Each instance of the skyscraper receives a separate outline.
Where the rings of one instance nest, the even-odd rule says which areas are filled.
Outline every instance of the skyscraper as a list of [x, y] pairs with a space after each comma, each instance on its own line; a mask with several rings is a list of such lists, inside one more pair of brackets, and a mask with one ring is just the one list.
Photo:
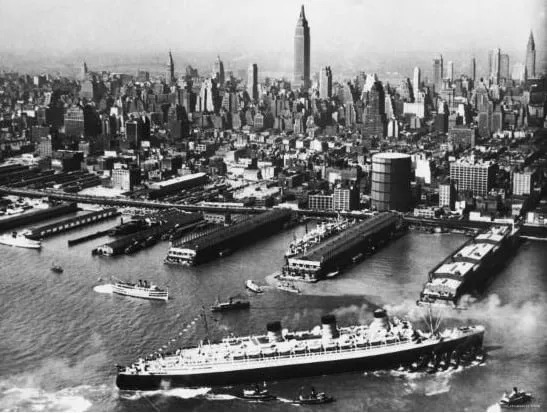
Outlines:
[[416, 66], [414, 69], [413, 74], [413, 89], [415, 101], [418, 97], [418, 94], [420, 90], [421, 74], [420, 68]]
[[382, 140], [385, 136], [385, 128], [386, 124], [385, 113], [385, 96], [384, 89], [380, 81], [376, 81], [373, 85], [370, 91], [366, 93], [367, 105], [363, 114], [362, 129], [362, 135], [366, 137], [376, 136]]
[[476, 80], [476, 60], [474, 56], [471, 60], [470, 74], [471, 78], [473, 81], [474, 83]]
[[223, 87], [225, 82], [225, 76], [223, 62], [221, 61], [219, 56], [217, 56], [217, 60], [214, 62], [213, 69], [213, 79], [214, 77], [217, 81], [217, 82], [220, 87]]
[[308, 88], [310, 84], [310, 30], [306, 19], [303, 5], [302, 4], [300, 15], [296, 26], [294, 40], [294, 78], [293, 87], [298, 88], [303, 87]]
[[434, 59], [433, 62], [433, 79], [435, 91], [437, 94], [442, 89], [443, 69], [443, 61], [442, 54], [438, 59]]
[[174, 68], [174, 64], [172, 56], [171, 51], [169, 51], [169, 56], [167, 64], [166, 75], [166, 83], [169, 85], [173, 84], [175, 81]]
[[248, 69], [247, 90], [250, 98], [254, 101], [258, 100], [258, 69], [257, 64], [251, 64]]
[[536, 74], [536, 51], [534, 39], [532, 31], [530, 31], [530, 35], [528, 41], [526, 51], [526, 60], [525, 64], [526, 72], [526, 78], [535, 78]]
[[498, 48], [489, 51], [489, 79], [493, 81], [494, 84], [499, 84], [500, 74], [500, 68], [501, 50]]
[[509, 79], [510, 77], [510, 59], [508, 54], [501, 54], [500, 57], [500, 79]]
[[319, 94], [322, 99], [329, 99], [332, 95], [332, 74], [330, 66], [326, 66], [321, 68], [319, 80]]
[[454, 79], [454, 65], [453, 61], [449, 61], [448, 63], [447, 74], [447, 79], [449, 79], [451, 81], [455, 80]]
[[544, 0], [536, 0], [536, 6], [533, 14], [536, 16], [536, 21], [535, 30], [537, 43], [536, 56], [536, 77], [540, 77], [542, 75], [547, 75], [547, 2]]

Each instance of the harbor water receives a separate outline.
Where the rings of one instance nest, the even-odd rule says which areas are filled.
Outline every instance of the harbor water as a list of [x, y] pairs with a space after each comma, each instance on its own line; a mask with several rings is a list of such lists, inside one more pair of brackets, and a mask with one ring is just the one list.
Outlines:
[[[392, 371], [362, 372], [269, 382], [268, 387], [280, 400], [264, 403], [252, 403], [236, 398], [242, 387], [173, 389], [153, 392], [120, 392], [115, 385], [115, 364], [130, 364], [138, 358], [158, 351], [196, 344], [206, 337], [216, 340], [231, 333], [238, 335], [265, 333], [266, 322], [278, 320], [288, 329], [310, 329], [318, 324], [322, 314], [333, 312], [341, 325], [370, 321], [372, 311], [382, 305], [393, 315], [407, 316], [418, 324], [425, 313], [415, 304], [430, 269], [468, 238], [459, 234], [430, 234], [410, 231], [334, 279], [306, 286], [303, 296], [268, 288], [262, 295], [245, 292], [244, 283], [248, 278], [265, 285], [265, 278], [282, 267], [284, 252], [292, 238], [303, 234], [304, 226], [284, 231], [212, 262], [193, 268], [164, 265], [163, 261], [168, 249], [168, 241], [131, 255], [108, 258], [91, 256], [91, 249], [109, 239], [104, 237], [67, 248], [67, 240], [111, 227], [116, 222], [112, 220], [44, 240], [41, 252], [0, 245], [0, 359], [0, 406], [1, 410], [36, 411], [62, 410], [153, 411], [157, 410], [242, 411], [313, 410], [289, 404], [302, 386], [312, 386], [335, 396], [336, 402], [324, 407], [335, 411], [392, 410], [433, 411], [490, 411], [506, 389], [518, 385], [537, 396], [534, 402], [538, 411], [547, 409], [543, 395], [547, 394], [547, 266], [546, 243], [526, 241], [509, 257], [480, 300], [469, 303], [469, 309], [460, 311], [443, 310], [443, 323], [449, 327], [458, 323], [480, 323], [486, 326], [485, 345], [488, 355], [486, 363], [450, 372], [399, 375]], [[133, 281], [144, 279], [169, 288], [169, 302], [154, 302], [112, 295], [106, 286], [112, 277]], [[218, 298], [238, 295], [249, 297], [251, 310], [213, 315], [208, 308]], [[65, 271], [59, 275], [50, 270], [52, 263], [61, 265]]]

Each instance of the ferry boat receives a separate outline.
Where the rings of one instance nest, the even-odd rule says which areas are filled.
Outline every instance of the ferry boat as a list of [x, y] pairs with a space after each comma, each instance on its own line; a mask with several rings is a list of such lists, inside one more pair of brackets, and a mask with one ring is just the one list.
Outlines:
[[8, 245], [17, 247], [33, 249], [41, 249], [41, 241], [37, 240], [32, 240], [28, 238], [25, 234], [14, 231], [10, 234], [4, 234], [0, 236], [0, 244]]
[[279, 282], [276, 287], [277, 287], [277, 289], [293, 293], [298, 294], [302, 293], [301, 292], [295, 285], [289, 282]]
[[267, 334], [242, 337], [229, 336], [216, 343], [201, 343], [194, 347], [177, 349], [174, 354], [143, 358], [127, 366], [118, 366], [116, 385], [123, 390], [154, 390], [173, 387], [223, 386], [299, 377], [305, 377], [346, 372], [395, 368], [400, 365], [409, 365], [422, 357], [435, 353], [443, 354], [473, 348], [481, 347], [485, 330], [483, 326], [463, 326], [427, 333], [414, 328], [408, 320], [390, 319], [382, 308], [374, 311], [374, 320], [368, 325], [357, 325], [339, 328], [333, 315], [322, 316], [322, 324], [309, 331], [290, 332], [282, 327], [280, 322], [267, 323]]
[[499, 403], [500, 407], [504, 408], [519, 407], [524, 407], [529, 404], [532, 399], [532, 394], [524, 391], [519, 391], [517, 387], [514, 387], [512, 393], [508, 395], [506, 391]]
[[221, 302], [217, 299], [216, 305], [211, 306], [211, 311], [216, 312], [221, 312], [233, 310], [244, 309], [248, 309], [250, 306], [250, 302], [245, 300], [237, 299], [231, 296], [227, 302]]
[[155, 300], [159, 300], [168, 301], [168, 289], [163, 290], [153, 284], [149, 284], [146, 280], [139, 280], [137, 284], [121, 281], [117, 281], [113, 286], [112, 292], [116, 294], [140, 298]]
[[252, 280], [247, 280], [245, 284], [246, 288], [253, 292], [258, 293], [263, 293], [263, 288], [261, 287]]

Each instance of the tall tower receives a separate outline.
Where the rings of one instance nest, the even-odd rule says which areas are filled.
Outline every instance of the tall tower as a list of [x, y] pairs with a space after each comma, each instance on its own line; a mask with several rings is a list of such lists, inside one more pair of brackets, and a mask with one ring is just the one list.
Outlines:
[[526, 78], [536, 78], [536, 51], [534, 39], [532, 31], [530, 31], [530, 35], [528, 41], [526, 51], [526, 60], [525, 64], [526, 72]]
[[434, 59], [433, 62], [433, 80], [436, 94], [437, 93], [439, 93], [442, 88], [443, 72], [443, 58], [441, 54], [438, 59]]
[[215, 62], [213, 66], [213, 76], [217, 81], [220, 87], [223, 87], [225, 82], [225, 76], [223, 62], [221, 61], [219, 56], [217, 56], [217, 60]]
[[536, 16], [535, 32], [536, 34], [535, 39], [537, 40], [536, 59], [536, 77], [539, 77], [543, 75], [547, 76], [547, 2], [544, 0], [536, 0], [536, 6], [533, 14]]
[[451, 81], [455, 80], [454, 79], [454, 65], [453, 61], [449, 61], [448, 63], [447, 74], [447, 78]]
[[332, 95], [332, 74], [330, 66], [326, 66], [321, 68], [319, 80], [319, 94], [322, 99], [329, 99]]
[[175, 82], [174, 65], [174, 64], [171, 51], [169, 51], [169, 56], [167, 64], [166, 73], [166, 82], [169, 86]]
[[302, 4], [300, 15], [296, 26], [294, 40], [294, 78], [293, 87], [298, 88], [303, 87], [307, 89], [310, 85], [310, 30], [305, 15], [304, 7]]
[[415, 100], [418, 98], [418, 94], [420, 90], [421, 77], [421, 73], [420, 68], [416, 66], [414, 69], [413, 74], [413, 92]]
[[254, 101], [258, 100], [258, 69], [257, 64], [251, 64], [248, 69], [247, 91], [251, 99]]
[[498, 48], [489, 51], [489, 77], [495, 84], [499, 84], [500, 74], [500, 68], [501, 50]]
[[473, 81], [474, 83], [476, 80], [476, 60], [474, 56], [471, 60], [470, 74], [471, 78]]

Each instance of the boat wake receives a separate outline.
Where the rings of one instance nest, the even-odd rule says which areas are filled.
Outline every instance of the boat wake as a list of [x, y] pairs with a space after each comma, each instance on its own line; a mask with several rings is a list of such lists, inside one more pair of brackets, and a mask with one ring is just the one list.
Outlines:
[[498, 403], [494, 403], [496, 404], [489, 406], [486, 410], [486, 412], [494, 413], [496, 412], [500, 412], [502, 411], [501, 407]]
[[3, 411], [30, 411], [34, 412], [53, 411], [75, 411], [79, 412], [88, 410], [93, 406], [93, 402], [88, 398], [97, 392], [103, 394], [108, 391], [107, 386], [92, 387], [85, 385], [63, 389], [58, 391], [48, 391], [34, 387], [6, 387], [7, 381], [0, 384], [0, 404]]
[[131, 392], [129, 391], [120, 391], [119, 396], [120, 398], [128, 400], [137, 400], [143, 398], [148, 398], [154, 396], [187, 399], [197, 398], [206, 395], [212, 389], [205, 387], [203, 388], [177, 388], [166, 390], [142, 391]]
[[98, 293], [112, 294], [113, 292], [113, 285], [111, 284], [102, 284], [104, 285], [99, 285], [94, 287], [93, 290]]
[[231, 400], [238, 399], [238, 397], [234, 395], [228, 394], [218, 394], [210, 393], [206, 395], [206, 399], [209, 400], [214, 400], [218, 401]]

